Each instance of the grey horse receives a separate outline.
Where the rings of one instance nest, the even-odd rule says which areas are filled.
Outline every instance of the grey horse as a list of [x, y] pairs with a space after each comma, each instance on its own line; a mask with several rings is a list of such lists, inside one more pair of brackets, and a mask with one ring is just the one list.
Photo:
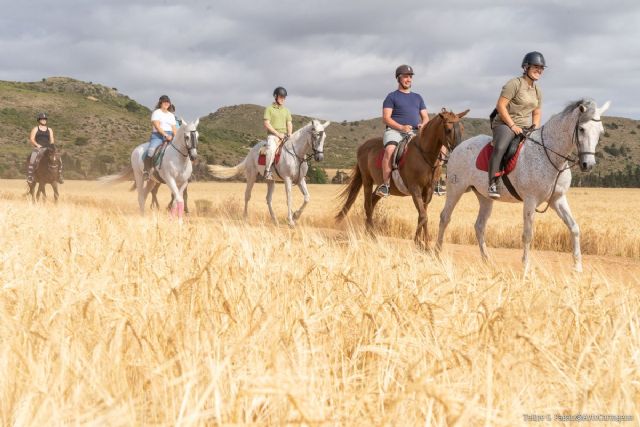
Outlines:
[[[287, 198], [288, 212], [288, 223], [291, 227], [295, 227], [295, 221], [299, 218], [310, 199], [305, 179], [308, 168], [307, 160], [312, 157], [317, 161], [323, 161], [323, 147], [326, 136], [325, 131], [330, 122], [321, 123], [317, 120], [312, 120], [310, 123], [293, 133], [289, 139], [283, 144], [279, 161], [274, 167], [277, 173], [284, 181]], [[216, 165], [212, 165], [208, 168], [214, 177], [226, 179], [232, 178], [244, 172], [246, 179], [244, 218], [248, 218], [248, 206], [253, 186], [260, 171], [258, 161], [261, 149], [266, 145], [263, 141], [255, 145], [243, 161], [234, 167], [227, 167]], [[305, 200], [301, 206], [295, 213], [292, 208], [292, 196], [291, 191], [293, 183], [299, 186]], [[274, 181], [268, 181], [268, 187], [266, 199], [271, 218], [276, 226], [278, 222], [272, 207], [272, 198], [275, 185]]]
[[[600, 136], [605, 132], [600, 117], [610, 106], [609, 100], [599, 109], [593, 100], [585, 99], [571, 103], [564, 111], [553, 116], [541, 127], [529, 135], [521, 151], [516, 167], [507, 177], [522, 200], [524, 225], [522, 238], [524, 249], [522, 260], [526, 274], [529, 264], [529, 255], [533, 232], [533, 217], [537, 207], [546, 201], [567, 226], [572, 236], [574, 267], [575, 271], [582, 271], [582, 259], [580, 247], [580, 230], [571, 213], [566, 195], [571, 183], [571, 166], [578, 164], [583, 172], [591, 170], [596, 162], [595, 152]], [[488, 259], [487, 247], [485, 241], [485, 229], [492, 210], [493, 202], [487, 195], [487, 173], [474, 167], [478, 154], [492, 138], [486, 135], [478, 135], [461, 143], [451, 154], [447, 168], [447, 196], [445, 205], [441, 213], [436, 250], [441, 250], [444, 234], [456, 204], [465, 192], [473, 190], [478, 199], [480, 207], [475, 225], [475, 232], [483, 259]], [[520, 202], [502, 185], [499, 201], [515, 203]], [[577, 149], [578, 157], [573, 159], [572, 152]]]

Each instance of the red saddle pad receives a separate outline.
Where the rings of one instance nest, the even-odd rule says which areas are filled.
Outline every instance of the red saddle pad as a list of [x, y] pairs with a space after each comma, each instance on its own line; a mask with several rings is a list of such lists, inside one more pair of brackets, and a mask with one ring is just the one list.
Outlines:
[[[384, 148], [380, 149], [380, 150], [375, 163], [376, 168], [381, 169], [382, 167], [382, 162], [384, 155]], [[409, 150], [410, 145], [408, 143], [403, 154], [402, 155], [398, 164], [398, 167], [402, 167], [405, 162], [407, 154]]]
[[[476, 161], [476, 165], [477, 169], [487, 172], [492, 152], [494, 147], [489, 143], [486, 144], [480, 152], [477, 157]], [[516, 166], [519, 154], [524, 144], [521, 142], [518, 147], [513, 157], [508, 161], [504, 170], [500, 170], [497, 175], [500, 176], [504, 175], [508, 175]]]

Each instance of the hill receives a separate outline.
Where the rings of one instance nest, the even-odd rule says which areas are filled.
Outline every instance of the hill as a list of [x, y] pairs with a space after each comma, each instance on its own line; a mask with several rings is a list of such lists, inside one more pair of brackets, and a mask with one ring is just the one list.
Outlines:
[[[65, 173], [68, 178], [91, 178], [118, 171], [127, 165], [132, 148], [148, 138], [150, 129], [149, 118], [150, 110], [117, 90], [103, 85], [62, 77], [51, 77], [38, 82], [12, 82], [0, 81], [0, 146], [0, 178], [16, 178], [24, 176], [24, 160], [31, 150], [27, 140], [29, 131], [35, 124], [35, 115], [40, 111], [47, 111], [51, 117], [51, 125], [56, 132], [56, 139], [64, 148]], [[262, 124], [263, 106], [244, 104], [224, 107], [201, 118], [199, 154], [208, 163], [231, 165], [238, 163], [246, 154], [250, 147], [265, 136]], [[575, 172], [576, 184], [622, 186], [634, 175], [640, 183], [640, 136], [640, 121], [607, 116], [604, 121], [606, 132], [600, 143], [597, 155], [599, 163], [595, 171], [589, 175]], [[327, 130], [323, 168], [349, 168], [354, 164], [356, 147], [369, 138], [381, 135], [383, 128], [380, 117], [366, 120], [334, 122]], [[490, 131], [487, 118], [464, 118], [465, 138]], [[294, 128], [299, 128], [312, 118], [294, 114]]]

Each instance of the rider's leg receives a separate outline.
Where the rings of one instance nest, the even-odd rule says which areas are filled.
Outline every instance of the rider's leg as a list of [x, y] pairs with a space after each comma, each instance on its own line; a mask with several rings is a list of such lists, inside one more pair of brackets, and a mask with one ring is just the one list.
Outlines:
[[275, 135], [268, 135], [266, 142], [266, 146], [267, 150], [265, 154], [265, 169], [264, 178], [268, 180], [273, 180], [273, 176], [271, 170], [275, 156], [276, 145], [279, 140]]
[[33, 174], [37, 165], [37, 162], [40, 149], [36, 148], [34, 148], [31, 154], [29, 161], [27, 173], [27, 182], [29, 183], [33, 183], [34, 179]]
[[149, 179], [149, 173], [152, 167], [152, 160], [156, 147], [162, 144], [163, 140], [161, 135], [154, 132], [151, 137], [146, 153], [143, 160], [144, 163], [143, 176], [144, 181]]
[[393, 153], [398, 144], [402, 139], [402, 135], [399, 131], [390, 128], [386, 128], [383, 137], [384, 153], [382, 161], [382, 175], [383, 181], [381, 185], [377, 188], [375, 192], [378, 196], [385, 197], [389, 195], [389, 188], [392, 164], [391, 166], [391, 161]]
[[499, 198], [500, 197], [497, 185], [499, 177], [496, 177], [496, 173], [499, 171], [500, 163], [508, 148], [509, 144], [515, 136], [515, 133], [507, 126], [503, 124], [498, 124], [493, 129], [493, 135], [494, 147], [489, 164], [488, 172], [489, 184], [488, 194], [491, 197]]

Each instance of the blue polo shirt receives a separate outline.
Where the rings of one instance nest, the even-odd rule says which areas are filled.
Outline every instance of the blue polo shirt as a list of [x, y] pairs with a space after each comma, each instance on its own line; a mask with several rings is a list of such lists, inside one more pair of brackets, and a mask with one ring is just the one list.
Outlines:
[[397, 90], [388, 94], [383, 103], [383, 108], [392, 108], [392, 113], [391, 118], [401, 125], [410, 125], [413, 127], [417, 127], [421, 122], [420, 111], [427, 108], [423, 99], [419, 94], [411, 92], [407, 93]]

